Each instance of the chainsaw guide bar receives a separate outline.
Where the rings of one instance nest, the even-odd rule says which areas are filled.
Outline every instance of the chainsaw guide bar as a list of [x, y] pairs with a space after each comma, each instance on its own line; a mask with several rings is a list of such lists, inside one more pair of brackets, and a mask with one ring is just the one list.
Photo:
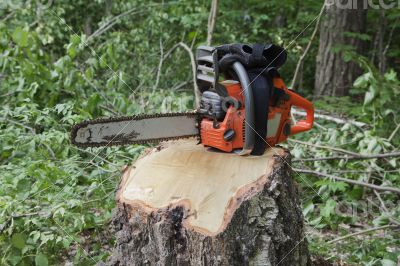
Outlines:
[[194, 137], [199, 137], [199, 131], [197, 127], [198, 121], [198, 114], [195, 111], [191, 112], [182, 112], [161, 114], [139, 115], [121, 117], [101, 118], [84, 121], [73, 126], [71, 133], [71, 142], [75, 145], [81, 147], [90, 147], [113, 146], [131, 144], [140, 144], [153, 143], [163, 141]]

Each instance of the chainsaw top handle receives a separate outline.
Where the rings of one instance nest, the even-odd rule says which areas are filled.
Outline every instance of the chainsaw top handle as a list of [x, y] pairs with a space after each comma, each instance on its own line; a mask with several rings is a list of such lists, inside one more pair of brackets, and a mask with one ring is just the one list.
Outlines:
[[232, 68], [237, 75], [241, 85], [245, 103], [244, 102], [245, 108], [245, 138], [242, 150], [239, 153], [239, 155], [247, 155], [251, 153], [254, 147], [255, 139], [255, 133], [254, 103], [253, 94], [250, 81], [247, 73], [245, 69], [241, 63], [237, 61], [233, 63]]
[[298, 121], [296, 124], [292, 125], [291, 130], [291, 135], [310, 130], [312, 128], [314, 120], [314, 108], [312, 103], [306, 99], [302, 97], [296, 93], [292, 91], [288, 90], [289, 95], [292, 106], [298, 107], [302, 109], [306, 112], [306, 118], [303, 120]]

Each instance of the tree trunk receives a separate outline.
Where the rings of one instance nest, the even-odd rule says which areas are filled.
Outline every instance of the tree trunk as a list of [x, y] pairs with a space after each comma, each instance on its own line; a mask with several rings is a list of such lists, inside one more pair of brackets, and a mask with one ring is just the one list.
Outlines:
[[163, 147], [150, 152], [137, 161], [133, 166], [125, 169], [117, 194], [117, 206], [114, 212], [112, 223], [116, 233], [116, 245], [106, 265], [278, 265], [309, 265], [310, 261], [304, 233], [303, 218], [299, 200], [298, 188], [292, 178], [288, 163], [290, 156], [288, 152], [280, 148], [269, 149], [262, 157], [242, 157], [238, 155], [209, 151], [194, 141], [177, 141], [164, 143]]
[[[338, 0], [333, 4], [327, 5], [326, 14], [324, 19], [321, 25], [319, 49], [317, 59], [314, 94], [316, 98], [323, 96], [341, 96], [348, 95], [349, 91], [355, 79], [361, 74], [361, 70], [355, 62], [346, 62], [343, 57], [344, 54], [343, 49], [350, 49], [358, 54], [362, 54], [364, 47], [364, 43], [360, 38], [354, 37], [350, 37], [347, 33], [352, 33], [356, 34], [365, 33], [366, 27], [367, 9], [364, 9], [364, 4], [362, 0], [346, 1], [348, 0]], [[357, 6], [349, 7], [352, 3], [358, 4]]]

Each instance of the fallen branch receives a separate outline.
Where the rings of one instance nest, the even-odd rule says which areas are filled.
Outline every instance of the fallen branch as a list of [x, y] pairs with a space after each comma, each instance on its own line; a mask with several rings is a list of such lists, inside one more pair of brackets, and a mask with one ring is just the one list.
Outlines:
[[5, 21], [12, 17], [15, 13], [16, 12], [12, 12], [8, 14], [3, 18], [2, 18], [1, 22], [7, 22]]
[[368, 201], [372, 203], [374, 205], [378, 207], [383, 213], [383, 214], [387, 216], [392, 223], [397, 225], [400, 226], [400, 222], [395, 219], [391, 214], [387, 208], [382, 198], [381, 198], [379, 193], [375, 190], [374, 191], [374, 192], [380, 202], [381, 206], [382, 207], [377, 206], [374, 202], [368, 199]]
[[1, 235], [4, 231], [4, 230], [8, 228], [12, 222], [13, 219], [21, 218], [25, 217], [29, 217], [38, 215], [42, 212], [34, 212], [30, 213], [25, 213], [17, 214], [13, 214], [7, 219], [6, 220], [3, 224], [0, 224], [0, 233]]
[[374, 192], [380, 202], [381, 205], [383, 209], [386, 213], [390, 213], [389, 212], [385, 204], [380, 196], [380, 195], [375, 189]]
[[[92, 163], [95, 158], [98, 158], [107, 163], [116, 167], [118, 167], [118, 165], [114, 163], [111, 162], [104, 158], [99, 156], [100, 153], [94, 154], [96, 153], [94, 153], [89, 150], [82, 149], [74, 146], [70, 146], [73, 148], [79, 151], [86, 153], [88, 153], [94, 156], [91, 160], [86, 163], [88, 164]], [[86, 169], [86, 166], [85, 167]]]
[[[365, 174], [372, 173], [396, 173], [400, 170], [381, 170], [383, 171], [375, 170], [342, 170], [338, 169], [340, 170], [332, 170], [332, 172], [339, 173], [358, 173], [356, 174], [363, 173], [367, 173]], [[377, 177], [372, 177], [375, 178]], [[380, 180], [382, 179], [377, 179]]]
[[385, 226], [381, 226], [368, 229], [353, 233], [347, 235], [331, 240], [327, 242], [329, 244], [337, 242], [351, 237], [359, 235], [368, 233], [374, 231], [389, 228], [395, 228], [400, 227], [399, 225], [383, 225]]
[[10, 123], [24, 128], [31, 132], [34, 135], [36, 135], [35, 129], [31, 127], [17, 121], [10, 119], [6, 117], [1, 118], [5, 121], [9, 122]]
[[[31, 127], [17, 121], [10, 119], [6, 117], [5, 116], [4, 120], [10, 123], [15, 125], [20, 126], [28, 130], [29, 130], [32, 135], [36, 135], [36, 133], [35, 129]], [[54, 151], [48, 145], [43, 142], [40, 142], [39, 145], [41, 145], [45, 147], [48, 151], [49, 154], [53, 159], [56, 158]]]
[[353, 152], [339, 148], [323, 145], [315, 144], [298, 140], [293, 139], [289, 139], [288, 141], [300, 144], [314, 147], [323, 149], [327, 149], [335, 151], [346, 154], [354, 156], [358, 156], [361, 154]]
[[300, 162], [315, 161], [334, 160], [338, 160], [342, 159], [349, 160], [361, 160], [374, 159], [387, 158], [400, 157], [400, 152], [394, 152], [390, 153], [386, 153], [373, 155], [364, 155], [360, 154], [348, 156], [335, 156], [325, 157], [315, 158], [293, 159], [292, 162]]
[[[315, 113], [314, 112], [314, 117], [317, 118], [325, 120], [334, 122], [338, 124], [350, 124], [360, 128], [367, 127], [368, 127], [368, 124], [350, 119], [341, 118], [323, 114]], [[299, 110], [297, 110], [293, 108], [291, 111], [292, 114], [297, 115], [306, 116], [306, 112]]]
[[388, 140], [390, 143], [400, 128], [400, 124], [399, 123], [393, 132], [392, 132], [388, 139]]
[[[323, 130], [325, 131], [329, 130], [327, 128], [314, 121], [313, 125], [314, 125]], [[298, 123], [296, 122], [294, 123], [292, 124], [294, 124]], [[293, 115], [292, 113], [291, 115]]]
[[392, 187], [390, 187], [380, 186], [363, 182], [340, 177], [329, 174], [327, 174], [320, 172], [311, 170], [296, 168], [291, 168], [296, 172], [300, 173], [311, 174], [320, 177], [324, 177], [352, 184], [370, 188], [375, 190], [384, 191], [388, 191], [400, 194], [400, 189]]
[[[97, 86], [90, 81], [83, 72], [81, 69], [81, 76], [86, 82], [88, 84], [102, 97], [107, 104], [109, 106], [113, 106], [112, 102], [110, 102], [110, 101], [103, 91], [97, 88]], [[116, 112], [115, 110], [112, 112]]]

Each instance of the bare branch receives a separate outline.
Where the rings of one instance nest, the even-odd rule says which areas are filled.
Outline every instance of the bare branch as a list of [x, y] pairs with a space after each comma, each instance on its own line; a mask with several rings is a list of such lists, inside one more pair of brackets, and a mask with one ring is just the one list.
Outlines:
[[380, 204], [381, 206], [376, 205], [372, 200], [368, 199], [368, 201], [379, 208], [389, 219], [392, 223], [397, 225], [400, 226], [400, 222], [395, 219], [391, 214], [387, 208], [384, 202], [380, 196], [380, 195], [375, 189], [374, 192], [380, 202]]
[[5, 22], [15, 14], [14, 10], [13, 12], [12, 12], [8, 14], [3, 18], [2, 18], [1, 22]]
[[398, 17], [394, 23], [394, 25], [391, 30], [389, 34], [389, 37], [388, 42], [383, 52], [383, 56], [386, 57], [386, 55], [390, 47], [393, 37], [393, 35], [399, 21], [399, 19]]
[[384, 211], [388, 213], [389, 212], [385, 204], [380, 196], [380, 195], [375, 189], [374, 192], [380, 202], [381, 206]]
[[329, 174], [326, 174], [321, 172], [310, 170], [297, 168], [293, 168], [293, 171], [300, 173], [311, 174], [320, 177], [328, 178], [333, 179], [339, 181], [345, 182], [350, 184], [357, 185], [370, 188], [375, 190], [384, 191], [388, 191], [400, 194], [400, 189], [392, 187], [390, 187], [380, 186], [363, 182], [340, 177]]
[[212, 0], [208, 19], [207, 38], [207, 45], [210, 46], [212, 42], [212, 39], [215, 27], [218, 10], [218, 0]]
[[97, 86], [90, 81], [83, 72], [81, 69], [80, 73], [81, 71], [81, 76], [95, 91], [104, 99], [108, 106], [112, 106], [114, 105], [110, 102], [108, 98], [103, 91], [97, 88]]
[[[365, 174], [372, 173], [396, 173], [399, 171], [397, 170], [386, 170], [380, 171], [376, 169], [376, 170], [343, 170], [340, 169], [336, 170], [332, 169], [331, 172], [342, 173], [367, 173]], [[378, 178], [374, 177], [373, 178], [380, 180], [382, 180]]]
[[153, 87], [153, 93], [155, 92], [158, 86], [161, 74], [162, 64], [163, 66], [164, 51], [161, 37], [159, 41], [160, 49], [160, 57], [159, 64], [157, 70], [156, 81]]
[[325, 145], [320, 145], [311, 143], [298, 140], [293, 139], [289, 139], [288, 141], [300, 144], [314, 147], [318, 148], [331, 150], [346, 154], [354, 156], [358, 156], [361, 154], [353, 152], [339, 148], [329, 146]]
[[293, 90], [297, 82], [299, 73], [301, 68], [303, 67], [304, 60], [310, 49], [312, 43], [315, 38], [318, 31], [321, 19], [321, 17], [325, 9], [325, 3], [324, 3], [321, 8], [320, 12], [318, 16], [314, 30], [306, 47], [297, 64], [296, 68], [291, 85], [291, 87]]
[[8, 122], [12, 124], [20, 126], [26, 129], [31, 132], [31, 133], [35, 135], [36, 134], [35, 129], [24, 124], [14, 120], [10, 119], [6, 117], [3, 118], [3, 119]]
[[196, 67], [197, 69], [196, 64], [193, 52], [192, 51], [185, 43], [181, 42], [178, 44], [185, 49], [188, 53], [191, 61], [193, 77], [194, 90], [195, 102], [195, 108], [199, 107], [200, 103], [200, 96], [201, 98], [200, 92], [197, 85], [196, 78], [196, 71], [197, 73]]
[[177, 91], [181, 89], [181, 88], [185, 86], [191, 82], [191, 80], [187, 80], [187, 81], [182, 82], [171, 88], [173, 89], [170, 90], [174, 91]]
[[99, 107], [107, 111], [108, 111], [114, 115], [117, 116], [120, 114], [108, 106], [106, 105], [101, 105], [100, 103]]
[[[319, 118], [325, 120], [334, 122], [338, 124], [345, 124], [347, 123], [355, 126], [361, 128], [370, 126], [368, 124], [350, 119], [342, 118], [324, 114], [314, 113], [314, 117], [317, 118]], [[292, 114], [297, 115], [305, 116], [306, 114], [306, 112], [299, 110], [293, 108], [291, 111]]]
[[393, 152], [391, 153], [387, 153], [372, 155], [364, 155], [360, 154], [349, 156], [333, 156], [329, 157], [311, 158], [297, 159], [293, 159], [292, 162], [300, 162], [315, 161], [334, 160], [338, 160], [342, 159], [349, 160], [359, 160], [378, 159], [385, 158], [400, 157], [400, 152]]
[[399, 123], [393, 132], [392, 132], [388, 139], [389, 142], [391, 142], [394, 137], [399, 130], [400, 129], [400, 125]]
[[171, 55], [174, 50], [175, 52], [175, 49], [179, 47], [179, 43], [176, 44], [166, 52], [163, 58], [164, 61]]
[[72, 147], [79, 151], [86, 153], [88, 153], [92, 155], [95, 155], [95, 157], [91, 160], [88, 162], [86, 163], [91, 164], [96, 157], [100, 158], [101, 160], [109, 164], [115, 166], [113, 167], [117, 167], [119, 166], [111, 162], [104, 158], [97, 156], [99, 155], [92, 152], [89, 150], [82, 149], [74, 146], [70, 146]]
[[173, 4], [177, 4], [179, 2], [173, 2], [169, 3], [158, 3], [150, 4], [146, 5], [145, 10], [140, 10], [136, 8], [137, 7], [128, 10], [116, 16], [115, 16], [107, 21], [88, 37], [87, 42], [88, 42], [104, 33], [105, 32], [109, 29], [113, 27], [115, 24], [119, 22], [119, 20], [128, 15], [132, 15], [148, 11], [150, 11], [150, 7], [162, 6], [167, 5]]
[[191, 42], [190, 48], [193, 49], [194, 46], [197, 38], [197, 31], [196, 31], [194, 36]]
[[389, 224], [391, 225], [386, 225], [372, 228], [364, 230], [346, 235], [329, 241], [327, 243], [329, 244], [337, 242], [351, 237], [364, 234], [378, 230], [380, 230], [390, 228], [400, 228], [400, 226], [399, 225], [395, 225]]

